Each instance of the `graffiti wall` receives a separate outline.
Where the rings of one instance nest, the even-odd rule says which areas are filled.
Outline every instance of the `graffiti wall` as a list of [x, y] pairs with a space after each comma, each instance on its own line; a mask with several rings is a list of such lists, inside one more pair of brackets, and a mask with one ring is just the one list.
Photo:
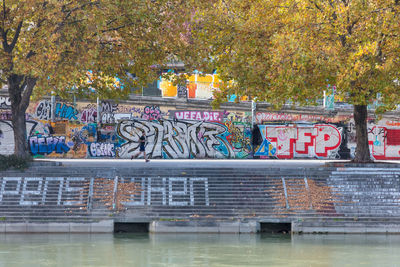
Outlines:
[[342, 141], [342, 128], [326, 124], [316, 124], [314, 125], [291, 125], [287, 126], [283, 125], [260, 125], [259, 127], [263, 141], [255, 153], [256, 156], [273, 156], [280, 159], [288, 159], [296, 157], [334, 158], [337, 158], [338, 149]]
[[[299, 114], [291, 114], [267, 112], [260, 112], [256, 114], [256, 121], [260, 130], [261, 140], [260, 144], [255, 150], [255, 156], [283, 159], [292, 158], [302, 158], [306, 157], [313, 158], [346, 159], [355, 157], [356, 139], [355, 125], [352, 116], [347, 115], [342, 115], [329, 117], [321, 115]], [[371, 154], [376, 160], [395, 159], [400, 159], [400, 120], [389, 119], [385, 117], [378, 121], [374, 118], [368, 118], [368, 137]]]
[[[66, 158], [130, 158], [139, 155], [139, 137], [144, 133], [146, 137], [145, 153], [154, 159], [230, 158], [272, 158], [283, 159], [300, 158], [345, 159], [354, 157], [356, 141], [354, 122], [350, 115], [325, 116], [321, 115], [298, 113], [256, 112], [255, 117], [255, 125], [252, 129], [250, 112], [227, 110], [212, 110], [206, 107], [202, 110], [198, 108], [194, 109], [178, 109], [174, 106], [165, 106], [140, 104], [116, 103], [104, 101], [99, 104], [87, 102], [72, 103], [57, 101], [42, 100], [30, 104], [26, 114], [27, 122], [27, 144], [33, 157]], [[378, 121], [373, 118], [368, 118], [368, 131], [370, 149], [374, 159], [400, 159], [400, 120], [384, 118]], [[9, 99], [3, 96], [0, 100], [0, 154], [13, 154], [14, 140]]]
[[[94, 103], [84, 102], [69, 103], [57, 101], [53, 103], [48, 100], [41, 100], [30, 104], [26, 114], [28, 122], [27, 133], [27, 143], [31, 154], [35, 157], [64, 158], [126, 158], [137, 157], [139, 150], [139, 137], [144, 133], [147, 137], [145, 149], [150, 158], [168, 159], [183, 158], [251, 158], [253, 148], [251, 142], [252, 133], [250, 121], [252, 116], [247, 112], [220, 111], [191, 109], [178, 110], [171, 106], [145, 105], [134, 105], [104, 101], [98, 106]], [[0, 110], [0, 154], [12, 154], [14, 146], [10, 107], [4, 104]], [[9, 100], [3, 99], [5, 104]]]
[[[119, 148], [119, 156], [123, 158], [128, 158], [139, 153], [139, 139], [143, 132], [147, 136], [146, 154], [153, 158], [247, 158], [250, 154], [252, 150], [250, 143], [251, 133], [250, 126], [233, 124], [231, 126], [227, 123], [206, 122], [193, 120], [161, 120], [157, 121], [135, 120], [121, 120], [117, 126], [117, 133], [120, 138], [124, 140]], [[235, 136], [240, 134], [240, 138]]]

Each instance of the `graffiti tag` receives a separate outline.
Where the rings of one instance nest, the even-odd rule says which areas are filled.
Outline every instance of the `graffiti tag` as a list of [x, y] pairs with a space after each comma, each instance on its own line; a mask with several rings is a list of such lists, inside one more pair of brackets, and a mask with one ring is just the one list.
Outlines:
[[65, 137], [64, 136], [54, 137], [53, 136], [45, 137], [31, 136], [29, 139], [29, 146], [30, 150], [33, 155], [41, 154], [42, 155], [46, 154], [50, 154], [53, 152], [60, 154], [62, 153], [66, 153], [71, 149], [66, 145], [65, 141]]
[[115, 149], [114, 144], [110, 143], [91, 143], [89, 149], [90, 155], [93, 157], [114, 157], [115, 155]]
[[44, 100], [40, 102], [39, 103], [37, 107], [36, 106], [35, 116], [37, 119], [42, 120], [50, 120], [51, 118], [52, 106], [51, 102], [47, 101], [48, 100]]
[[65, 104], [59, 103], [56, 104], [55, 115], [63, 119], [72, 120], [78, 120], [78, 118], [77, 116], [79, 112], [75, 108], [64, 103]]
[[3, 109], [7, 109], [11, 108], [11, 102], [9, 97], [4, 97], [0, 96], [0, 108]]
[[338, 149], [341, 143], [342, 138], [341, 133], [342, 129], [339, 129], [332, 125], [320, 124], [304, 127], [286, 126], [278, 126], [258, 125], [259, 128], [264, 141], [255, 153], [256, 156], [275, 156], [282, 159], [286, 158], [303, 157], [307, 156], [312, 157], [317, 157], [328, 158], [332, 152]]
[[221, 121], [223, 117], [223, 113], [222, 112], [212, 111], [170, 111], [170, 113], [173, 117], [173, 118], [181, 120], [194, 120], [210, 122], [211, 121], [219, 122]]

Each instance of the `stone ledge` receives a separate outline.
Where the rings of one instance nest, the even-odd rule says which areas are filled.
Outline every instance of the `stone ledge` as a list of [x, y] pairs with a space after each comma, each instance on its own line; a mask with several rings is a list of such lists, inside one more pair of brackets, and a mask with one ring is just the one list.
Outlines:
[[100, 222], [92, 223], [56, 223], [52, 222], [46, 223], [0, 223], [0, 233], [112, 233], [114, 230], [114, 225], [112, 220], [105, 220]]
[[154, 221], [150, 223], [149, 230], [152, 233], [230, 233], [234, 234], [245, 233], [256, 233], [258, 228], [258, 222], [247, 222], [243, 223], [238, 221], [228, 222], [204, 222], [188, 221], [184, 223], [179, 222], [175, 222], [167, 221], [169, 222], [158, 221]]
[[400, 225], [392, 223], [383, 223], [381, 222], [365, 224], [363, 223], [357, 223], [357, 222], [340, 225], [340, 224], [329, 226], [324, 226], [323, 224], [314, 226], [310, 225], [303, 225], [302, 223], [292, 222], [292, 232], [296, 234], [302, 233], [305, 234], [400, 234]]
[[331, 162], [325, 163], [326, 168], [327, 167], [331, 167], [350, 168], [400, 168], [400, 164], [396, 163], [377, 161], [369, 163], [353, 163], [349, 161], [339, 161], [337, 162]]

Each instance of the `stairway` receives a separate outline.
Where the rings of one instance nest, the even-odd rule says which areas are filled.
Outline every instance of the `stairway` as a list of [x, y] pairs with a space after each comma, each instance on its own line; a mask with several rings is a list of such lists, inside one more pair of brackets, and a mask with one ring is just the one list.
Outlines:
[[143, 167], [114, 168], [94, 167], [84, 167], [68, 168], [61, 166], [34, 166], [24, 172], [12, 171], [3, 172], [0, 176], [0, 222], [94, 222], [102, 220], [111, 219], [117, 222], [183, 221], [293, 222], [296, 230], [306, 232], [310, 229], [319, 229], [323, 232], [332, 229], [341, 229], [350, 225], [360, 228], [380, 225], [396, 225], [400, 218], [400, 168], [394, 167], [375, 168], [369, 167], [282, 168], [254, 169], [243, 166], [228, 168], [176, 168], [162, 169]]
[[372, 167], [358, 168], [350, 167], [348, 168], [339, 168], [332, 173], [327, 180], [327, 184], [331, 189], [337, 199], [332, 203], [338, 216], [333, 218], [327, 216], [312, 220], [308, 218], [302, 218], [295, 223], [295, 227], [301, 232], [308, 232], [307, 228], [319, 232], [334, 232], [341, 233], [345, 227], [347, 232], [383, 233], [390, 232], [400, 233], [400, 169], [391, 167], [386, 168]]

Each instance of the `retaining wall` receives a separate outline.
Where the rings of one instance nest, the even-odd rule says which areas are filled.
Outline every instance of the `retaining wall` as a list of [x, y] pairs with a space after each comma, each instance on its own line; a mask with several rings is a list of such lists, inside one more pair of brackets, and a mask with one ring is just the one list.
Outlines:
[[[304, 158], [335, 159], [348, 159], [354, 157], [355, 145], [355, 129], [351, 109], [342, 109], [332, 112], [317, 108], [304, 108], [286, 109], [279, 111], [269, 111], [267, 104], [259, 104], [254, 115], [254, 130], [252, 126], [251, 103], [247, 102], [238, 104], [230, 103], [221, 106], [220, 110], [211, 110], [210, 101], [151, 98], [135, 98], [128, 101], [119, 102], [103, 101], [98, 104], [85, 101], [67, 102], [59, 99], [53, 102], [48, 99], [32, 102], [27, 109], [27, 141], [31, 153], [34, 157], [55, 158], [124, 158], [137, 157], [139, 153], [139, 138], [144, 132], [147, 137], [146, 153], [150, 158], [177, 159], [206, 158], [277, 158], [281, 159]], [[398, 113], [386, 113], [379, 121], [371, 113], [368, 119], [368, 132], [371, 154], [376, 159], [400, 159], [400, 122]], [[14, 142], [9, 97], [0, 96], [0, 154], [12, 154], [14, 149]]]
[[127, 168], [110, 168], [86, 167], [66, 168], [62, 166], [35, 166], [25, 172], [9, 171], [0, 174], [0, 231], [33, 231], [37, 229], [55, 231], [54, 223], [60, 223], [60, 229], [71, 231], [96, 231], [105, 230], [110, 231], [112, 222], [149, 222], [151, 231], [164, 232], [255, 232], [260, 228], [260, 223], [292, 223], [293, 232], [399, 232], [398, 224], [400, 217], [400, 169], [397, 165], [380, 167], [333, 167], [311, 168], [265, 168], [250, 169], [243, 166], [216, 169], [206, 168], [186, 168], [156, 169], [149, 167]]

